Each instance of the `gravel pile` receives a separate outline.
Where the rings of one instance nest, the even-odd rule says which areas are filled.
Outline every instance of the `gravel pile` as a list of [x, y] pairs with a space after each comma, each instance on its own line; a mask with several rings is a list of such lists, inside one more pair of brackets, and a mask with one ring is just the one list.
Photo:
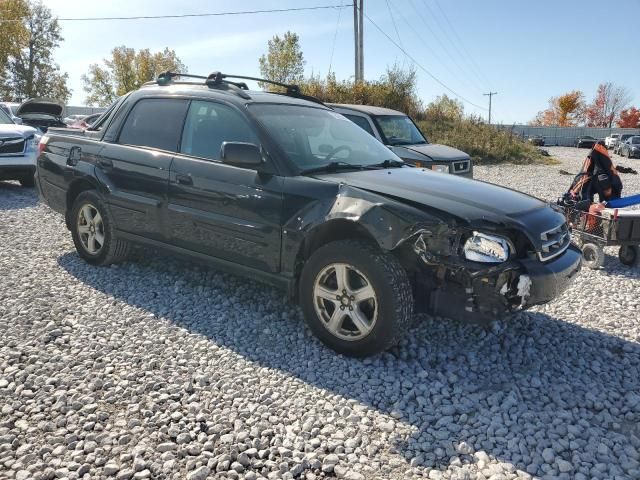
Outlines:
[[[584, 271], [570, 290], [553, 303], [486, 327], [427, 317], [419, 321], [405, 342], [388, 353], [363, 361], [340, 357], [320, 345], [305, 327], [300, 313], [277, 290], [191, 264], [141, 251], [133, 262], [110, 268], [93, 268], [78, 259], [61, 217], [37, 203], [35, 193], [8, 182], [0, 185], [0, 478], [31, 479], [180, 479], [337, 478], [353, 480], [431, 478], [474, 479], [551, 478], [584, 479], [640, 478], [640, 271], [622, 266], [610, 256], [602, 271]], [[576, 172], [585, 151], [548, 149], [563, 158], [563, 165], [547, 167], [479, 167], [476, 176], [551, 198], [563, 192], [571, 179], [557, 170]], [[637, 176], [623, 176], [627, 191], [640, 190]]]

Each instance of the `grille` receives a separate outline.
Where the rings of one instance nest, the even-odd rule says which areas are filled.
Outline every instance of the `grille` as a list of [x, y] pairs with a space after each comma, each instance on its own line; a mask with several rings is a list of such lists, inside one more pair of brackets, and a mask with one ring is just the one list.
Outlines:
[[539, 257], [541, 261], [549, 260], [563, 253], [568, 247], [570, 243], [570, 234], [566, 222], [563, 222], [562, 224], [552, 229], [542, 233], [540, 236], [542, 243], [539, 254]]
[[471, 163], [467, 160], [463, 160], [465, 161], [458, 161], [453, 163], [453, 169], [454, 173], [465, 173], [465, 172], [469, 171], [469, 164]]
[[0, 138], [0, 155], [13, 154], [18, 154], [23, 152], [25, 145], [25, 140], [21, 137], [16, 138]]

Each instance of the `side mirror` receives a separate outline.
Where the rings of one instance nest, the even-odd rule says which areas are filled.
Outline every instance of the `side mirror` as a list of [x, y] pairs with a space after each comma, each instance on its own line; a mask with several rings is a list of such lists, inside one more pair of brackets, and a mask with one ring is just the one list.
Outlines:
[[263, 162], [262, 154], [259, 147], [255, 144], [242, 142], [223, 142], [221, 146], [221, 158], [223, 163], [235, 166], [247, 168], [256, 168], [262, 164]]
[[14, 117], [13, 119], [15, 124], [21, 125], [23, 124], [23, 120], [19, 117]]

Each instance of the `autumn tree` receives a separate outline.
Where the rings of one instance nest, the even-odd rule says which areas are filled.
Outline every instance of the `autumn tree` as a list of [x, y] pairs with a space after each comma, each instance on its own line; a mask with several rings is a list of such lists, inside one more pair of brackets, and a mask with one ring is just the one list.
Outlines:
[[602, 127], [611, 128], [613, 124], [618, 118], [622, 110], [628, 106], [631, 100], [631, 95], [629, 91], [626, 87], [618, 86], [610, 82], [599, 84], [594, 100], [586, 109], [585, 113], [587, 126], [592, 127]]
[[439, 121], [447, 119], [456, 120], [460, 120], [464, 114], [464, 107], [461, 101], [449, 97], [445, 94], [443, 94], [427, 105], [425, 112], [425, 119], [429, 121]]
[[[72, 93], [67, 86], [68, 74], [60, 72], [60, 68], [53, 60], [53, 53], [63, 40], [60, 31], [60, 25], [49, 9], [40, 2], [28, 2], [26, 14], [23, 18], [23, 23], [26, 40], [9, 53], [4, 68], [1, 89], [4, 97], [15, 101], [19, 101], [35, 97], [51, 97], [66, 103]], [[22, 7], [13, 1], [17, 9]]]
[[[300, 47], [298, 34], [287, 31], [282, 38], [276, 35], [268, 42], [268, 52], [259, 58], [259, 66], [262, 77], [269, 80], [287, 84], [297, 84], [303, 79], [305, 61]], [[269, 88], [268, 84], [260, 84], [262, 88]]]
[[621, 111], [619, 117], [617, 121], [617, 126], [621, 128], [640, 128], [640, 110], [637, 108], [632, 106], [632, 107]]
[[155, 79], [160, 73], [168, 71], [181, 72], [186, 72], [186, 68], [173, 49], [166, 48], [161, 52], [152, 53], [149, 49], [136, 50], [125, 46], [120, 46], [113, 49], [110, 58], [104, 60], [103, 65], [91, 64], [87, 73], [82, 76], [85, 91], [87, 95], [85, 102], [88, 105], [106, 106], [113, 102], [120, 96], [128, 92], [139, 88], [143, 83]]
[[535, 118], [530, 124], [534, 125], [555, 126], [567, 127], [578, 125], [583, 119], [585, 104], [584, 95], [581, 91], [575, 90], [556, 97], [552, 97], [549, 101], [549, 108], [538, 113]]

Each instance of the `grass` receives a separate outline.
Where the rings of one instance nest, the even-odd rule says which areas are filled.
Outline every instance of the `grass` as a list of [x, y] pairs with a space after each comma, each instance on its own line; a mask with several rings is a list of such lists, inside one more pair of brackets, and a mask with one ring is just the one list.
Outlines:
[[507, 163], [516, 164], [555, 164], [559, 163], [556, 159], [542, 154], [539, 149], [521, 138], [506, 131], [497, 129], [473, 117], [465, 117], [463, 118], [443, 118], [419, 121], [418, 124], [420, 128], [427, 136], [430, 142], [447, 145], [461, 150], [469, 154], [476, 165], [483, 165]]

